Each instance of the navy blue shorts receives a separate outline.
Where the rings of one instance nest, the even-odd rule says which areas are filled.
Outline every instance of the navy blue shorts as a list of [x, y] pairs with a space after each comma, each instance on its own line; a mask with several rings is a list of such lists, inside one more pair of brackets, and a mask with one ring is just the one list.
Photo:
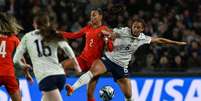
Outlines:
[[104, 55], [101, 59], [107, 69], [107, 71], [112, 73], [113, 78], [115, 82], [119, 79], [126, 77], [128, 77], [129, 73], [128, 75], [128, 69], [118, 65], [119, 64], [117, 64], [113, 62], [105, 56]]
[[64, 87], [65, 83], [66, 80], [65, 75], [52, 75], [54, 76], [49, 76], [41, 80], [39, 84], [39, 89], [42, 91], [50, 91], [55, 89], [59, 89], [60, 92]]

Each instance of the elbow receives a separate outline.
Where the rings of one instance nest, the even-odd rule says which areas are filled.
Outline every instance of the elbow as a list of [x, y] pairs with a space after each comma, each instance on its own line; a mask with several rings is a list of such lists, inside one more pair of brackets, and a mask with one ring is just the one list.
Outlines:
[[15, 58], [14, 56], [13, 62], [15, 66], [23, 68], [24, 66], [24, 64], [21, 59]]
[[14, 59], [13, 62], [15, 67], [20, 67], [21, 69], [20, 61], [19, 61], [16, 59]]

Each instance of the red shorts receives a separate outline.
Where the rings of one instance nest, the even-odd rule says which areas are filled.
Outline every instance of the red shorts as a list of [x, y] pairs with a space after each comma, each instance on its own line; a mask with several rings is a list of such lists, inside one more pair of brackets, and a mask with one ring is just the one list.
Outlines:
[[17, 93], [15, 92], [19, 91], [19, 85], [17, 80], [16, 77], [12, 76], [0, 76], [0, 86], [3, 85], [4, 85], [9, 93], [12, 94]]
[[77, 59], [77, 60], [79, 64], [82, 71], [84, 72], [88, 71], [91, 67], [92, 64], [87, 61], [81, 57], [80, 56], [75, 58]]

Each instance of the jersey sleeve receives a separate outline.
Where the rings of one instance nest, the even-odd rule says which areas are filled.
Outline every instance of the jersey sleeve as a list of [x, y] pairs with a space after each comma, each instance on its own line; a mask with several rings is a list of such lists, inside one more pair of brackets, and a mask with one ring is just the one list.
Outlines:
[[146, 35], [145, 34], [145, 38], [144, 43], [146, 44], [150, 44], [151, 42], [151, 37]]
[[59, 47], [63, 49], [67, 55], [71, 58], [75, 58], [75, 55], [72, 49], [68, 43], [64, 41], [59, 41], [61, 42], [58, 42]]
[[109, 39], [107, 44], [107, 48], [109, 52], [113, 51], [113, 40], [111, 39]]
[[24, 67], [24, 63], [20, 60], [23, 58], [23, 54], [26, 52], [27, 48], [26, 42], [27, 40], [27, 36], [25, 35], [22, 39], [17, 48], [14, 56], [13, 61], [15, 65], [19, 65], [20, 67]]
[[118, 28], [114, 28], [113, 31], [113, 32], [118, 33], [122, 33], [122, 30]]
[[86, 31], [88, 26], [87, 26], [83, 28], [78, 32], [61, 32], [61, 33], [64, 39], [65, 38], [66, 39], [67, 38], [72, 39], [81, 38], [84, 34], [85, 36], [85, 31]]

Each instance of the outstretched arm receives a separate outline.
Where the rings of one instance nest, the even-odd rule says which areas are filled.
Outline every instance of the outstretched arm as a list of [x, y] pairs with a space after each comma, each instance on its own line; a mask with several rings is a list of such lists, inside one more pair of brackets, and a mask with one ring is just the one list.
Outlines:
[[63, 38], [68, 39], [74, 39], [81, 38], [84, 34], [85, 36], [85, 31], [86, 31], [88, 26], [85, 27], [80, 30], [81, 31], [75, 32], [66, 32], [58, 31], [60, 35], [61, 34]]
[[186, 42], [183, 42], [175, 41], [164, 38], [151, 37], [151, 43], [155, 43], [164, 44], [171, 44], [182, 45], [186, 45]]
[[63, 38], [68, 39], [76, 39], [81, 37], [85, 34], [84, 33], [80, 32], [60, 32]]

